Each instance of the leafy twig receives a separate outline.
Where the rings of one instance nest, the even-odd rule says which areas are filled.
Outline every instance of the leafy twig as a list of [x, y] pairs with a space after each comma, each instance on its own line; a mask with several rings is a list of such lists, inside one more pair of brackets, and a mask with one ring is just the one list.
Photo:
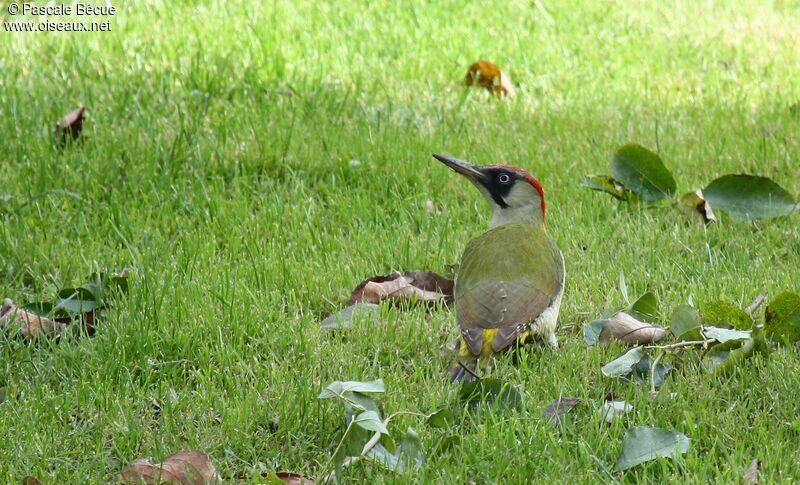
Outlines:
[[[375, 432], [368, 442], [364, 446], [361, 452], [360, 456], [352, 457], [347, 457], [342, 464], [342, 468], [346, 467], [366, 457], [370, 450], [378, 444], [382, 436], [382, 432]], [[392, 414], [383, 420], [385, 428], [391, 420], [398, 416], [405, 415], [420, 416], [426, 419], [436, 413], [425, 414], [408, 411], [399, 411]], [[327, 470], [331, 462], [335, 458], [346, 438], [349, 430], [353, 423], [352, 420], [332, 457], [327, 463], [323, 470]], [[336, 477], [336, 468], [323, 477], [322, 483], [328, 483]]]
[[652, 361], [650, 369], [650, 377], [651, 395], [656, 394], [656, 387], [655, 382], [656, 368], [658, 364], [662, 357], [666, 354], [666, 350], [662, 350], [656, 358]]
[[706, 340], [688, 341], [684, 341], [666, 345], [653, 345], [644, 347], [647, 349], [652, 349], [671, 350], [695, 346], [707, 347], [709, 345], [717, 341], [716, 339], [704, 339]]
[[744, 311], [752, 317], [753, 313], [759, 309], [763, 304], [766, 299], [766, 295], [760, 293], [748, 306]]
[[[323, 471], [328, 470], [331, 464], [336, 458], [354, 424], [355, 420], [351, 420], [347, 427], [343, 436], [336, 448], [334, 452], [326, 463], [322, 469]], [[335, 474], [335, 467], [333, 472], [326, 474], [323, 480], [323, 483], [327, 483]]]

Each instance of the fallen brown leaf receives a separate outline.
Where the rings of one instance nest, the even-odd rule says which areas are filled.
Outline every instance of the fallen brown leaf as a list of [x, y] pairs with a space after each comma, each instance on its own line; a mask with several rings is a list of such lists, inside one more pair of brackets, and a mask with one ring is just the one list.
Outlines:
[[545, 410], [545, 415], [551, 423], [558, 423], [564, 415], [581, 402], [580, 399], [571, 397], [562, 397], [554, 400]]
[[698, 217], [706, 224], [711, 224], [717, 220], [710, 205], [705, 199], [700, 188], [698, 190], [684, 194], [679, 200], [679, 205], [682, 210], [689, 218]]
[[607, 344], [612, 338], [629, 345], [636, 345], [653, 343], [663, 338], [666, 334], [664, 329], [638, 320], [625, 312], [618, 312], [607, 321], [603, 327], [598, 340], [602, 344]]
[[757, 459], [753, 459], [750, 464], [743, 478], [742, 483], [745, 485], [753, 485], [759, 483], [760, 475], [761, 461]]
[[146, 459], [138, 459], [122, 470], [119, 476], [121, 482], [127, 484], [151, 484], [164, 483], [186, 485], [202, 485], [213, 484], [221, 482], [218, 473], [211, 463], [208, 455], [201, 451], [191, 450], [189, 451], [181, 451], [168, 457], [161, 463], [154, 464]]
[[62, 146], [66, 144], [68, 137], [74, 140], [78, 139], [82, 130], [82, 126], [84, 118], [85, 107], [81, 106], [74, 111], [64, 116], [56, 125], [54, 134], [56, 143], [60, 144]]
[[297, 473], [280, 471], [275, 473], [267, 472], [262, 474], [263, 477], [268, 477], [273, 475], [288, 485], [314, 485], [313, 479]]
[[43, 485], [43, 482], [42, 482], [37, 478], [33, 476], [27, 476], [22, 479], [21, 484], [22, 485]]
[[470, 66], [465, 79], [466, 86], [476, 86], [481, 87], [496, 95], [513, 95], [514, 89], [508, 76], [494, 63], [485, 60], [481, 60], [474, 63]]
[[429, 302], [444, 301], [448, 303], [452, 302], [454, 281], [429, 271], [409, 271], [402, 274], [398, 272], [388, 275], [371, 277], [363, 281], [353, 290], [350, 300], [351, 305], [360, 302], [376, 304], [383, 300], [402, 301], [420, 301]]
[[33, 313], [17, 307], [12, 300], [5, 298], [0, 311], [0, 328], [11, 328], [19, 325], [20, 333], [25, 337], [31, 339], [35, 339], [42, 336], [52, 336], [58, 333], [67, 324], [45, 317], [39, 316]]

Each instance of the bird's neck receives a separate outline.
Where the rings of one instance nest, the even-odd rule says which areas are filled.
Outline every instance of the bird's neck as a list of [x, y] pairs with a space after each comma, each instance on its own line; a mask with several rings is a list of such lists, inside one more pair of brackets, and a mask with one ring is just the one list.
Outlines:
[[494, 208], [492, 220], [490, 224], [490, 229], [508, 224], [517, 223], [530, 223], [535, 225], [544, 227], [544, 213], [539, 203], [514, 207], [508, 207], [504, 208], [498, 207]]

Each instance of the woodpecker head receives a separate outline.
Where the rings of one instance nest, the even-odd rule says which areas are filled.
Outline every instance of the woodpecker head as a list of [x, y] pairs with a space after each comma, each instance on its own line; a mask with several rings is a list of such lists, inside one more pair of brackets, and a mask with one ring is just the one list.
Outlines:
[[467, 178], [477, 187], [492, 206], [493, 214], [491, 228], [510, 223], [519, 222], [530, 222], [545, 225], [545, 205], [543, 189], [538, 181], [529, 173], [523, 169], [501, 164], [497, 165], [477, 166], [461, 160], [440, 154], [433, 154], [433, 157]]

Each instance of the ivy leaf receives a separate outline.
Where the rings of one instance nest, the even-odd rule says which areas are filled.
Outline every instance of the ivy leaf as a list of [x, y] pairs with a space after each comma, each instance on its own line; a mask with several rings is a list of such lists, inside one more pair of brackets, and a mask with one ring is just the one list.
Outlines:
[[690, 440], [687, 436], [677, 431], [662, 428], [644, 427], [635, 427], [626, 431], [623, 443], [622, 452], [614, 467], [616, 471], [626, 470], [642, 463], [662, 457], [674, 458], [689, 451]]
[[638, 144], [633, 143], [621, 146], [615, 152], [612, 158], [611, 166], [612, 176], [645, 202], [654, 202], [669, 198], [675, 194], [677, 187], [675, 180], [658, 155]]
[[795, 202], [792, 196], [783, 188], [769, 178], [765, 177], [743, 174], [729, 174], [718, 178], [711, 182], [702, 192], [714, 208], [725, 211], [735, 220], [767, 219], [789, 215], [795, 210]]

